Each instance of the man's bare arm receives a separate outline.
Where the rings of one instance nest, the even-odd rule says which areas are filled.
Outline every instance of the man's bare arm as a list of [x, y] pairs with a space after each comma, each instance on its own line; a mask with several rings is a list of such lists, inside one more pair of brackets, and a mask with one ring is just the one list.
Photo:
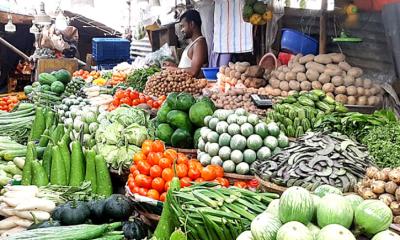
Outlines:
[[207, 56], [208, 51], [207, 46], [205, 43], [205, 41], [201, 40], [203, 41], [199, 41], [193, 46], [192, 63], [190, 68], [185, 69], [185, 71], [189, 73], [193, 76], [197, 77], [200, 72], [200, 71], [203, 66], [203, 64], [207, 62]]

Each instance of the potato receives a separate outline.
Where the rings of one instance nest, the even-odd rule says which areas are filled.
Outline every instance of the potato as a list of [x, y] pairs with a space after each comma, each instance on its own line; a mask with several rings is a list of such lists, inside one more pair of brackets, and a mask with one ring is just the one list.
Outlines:
[[241, 75], [243, 75], [238, 71], [236, 71], [234, 75], [234, 78], [239, 79], [241, 79]]
[[289, 60], [288, 64], [287, 64], [290, 69], [292, 69], [294, 64], [292, 59], [290, 60]]
[[335, 101], [339, 102], [343, 104], [346, 104], [348, 100], [346, 95], [342, 94], [339, 94], [335, 96]]
[[279, 89], [273, 89], [272, 91], [272, 95], [275, 96], [280, 96], [281, 94], [281, 90]]
[[347, 72], [347, 74], [352, 76], [356, 78], [358, 78], [362, 76], [363, 72], [364, 71], [360, 68], [356, 67], [354, 67], [350, 68]]
[[314, 62], [309, 62], [304, 66], [308, 69], [312, 69], [320, 73], [323, 73], [325, 71], [326, 67], [324, 65]]
[[333, 53], [329, 54], [332, 60], [332, 62], [337, 63], [339, 63], [345, 61], [346, 58], [344, 54], [338, 53]]
[[228, 66], [227, 68], [225, 68], [224, 76], [225, 74], [225, 76], [229, 76], [231, 70]]
[[330, 76], [326, 75], [328, 74], [323, 73], [319, 76], [318, 81], [322, 84], [329, 83], [331, 80]]
[[302, 72], [298, 72], [296, 77], [297, 81], [302, 82], [303, 81], [307, 81], [307, 79], [306, 74]]
[[281, 81], [279, 87], [280, 90], [285, 91], [289, 91], [289, 83], [286, 81]]
[[308, 81], [304, 81], [300, 83], [300, 86], [301, 90], [306, 91], [310, 91], [312, 86], [311, 84], [312, 83]]
[[355, 86], [348, 86], [346, 89], [347, 95], [352, 96], [356, 96], [357, 94], [357, 90]]
[[289, 73], [288, 71], [285, 75], [285, 80], [288, 81], [292, 80], [296, 80], [297, 74], [295, 72], [291, 71]]
[[271, 76], [276, 77], [274, 78], [278, 78], [278, 77], [280, 73], [279, 71], [275, 70], [273, 72], [272, 70]]
[[339, 68], [337, 64], [328, 64], [325, 66], [329, 69], [338, 70], [343, 70], [341, 69], [340, 68], [340, 66]]
[[356, 97], [352, 96], [348, 96], [347, 100], [347, 104], [352, 105], [356, 105], [357, 101]]
[[338, 69], [332, 69], [328, 68], [326, 69], [325, 69], [324, 73], [332, 77], [335, 76], [342, 76], [342, 70]]
[[322, 85], [321, 82], [317, 81], [313, 81], [312, 84], [312, 89], [322, 89]]
[[247, 76], [244, 74], [241, 74], [240, 78], [243, 82], [244, 81], [247, 79]]
[[363, 96], [359, 96], [361, 97], [358, 97], [357, 105], [367, 105], [368, 103], [367, 97]]
[[288, 92], [286, 91], [281, 91], [281, 96], [283, 97], [287, 97], [288, 96]]
[[346, 94], [346, 87], [344, 86], [339, 86], [335, 88], [335, 94], [338, 94], [336, 95], [341, 94]]
[[269, 81], [269, 85], [270, 84], [272, 88], [277, 89], [275, 88], [279, 88], [280, 82], [280, 80], [273, 78], [272, 77]]
[[315, 56], [313, 54], [309, 54], [300, 58], [299, 59], [299, 63], [301, 64], [305, 64], [309, 62], [312, 62], [313, 61]]
[[235, 70], [241, 74], [245, 72], [246, 72], [246, 71], [248, 67], [240, 63], [236, 63], [235, 66]]
[[342, 76], [334, 76], [331, 81], [336, 87], [343, 86], [344, 84], [344, 80], [343, 80]]
[[377, 84], [373, 84], [372, 88], [370, 89], [371, 93], [371, 95], [378, 95], [376, 94], [380, 93], [380, 88]]
[[280, 65], [282, 66], [279, 66], [276, 70], [280, 72], [284, 70], [283, 69], [284, 65]]
[[368, 97], [370, 96], [374, 96], [371, 94], [371, 90], [369, 89], [364, 89], [364, 95]]
[[367, 89], [371, 88], [373, 85], [372, 81], [369, 79], [364, 79], [363, 87]]
[[[231, 78], [235, 78], [235, 76], [237, 72], [235, 70], [231, 70], [229, 76]], [[239, 72], [239, 74], [240, 74], [240, 73]]]
[[349, 76], [344, 77], [344, 86], [346, 86], [346, 87], [354, 85], [355, 81], [354, 77], [347, 75]]
[[289, 80], [289, 87], [292, 91], [293, 90], [299, 91], [300, 89], [300, 84], [299, 82], [295, 80], [291, 80], [290, 82]]
[[340, 62], [338, 65], [341, 69], [345, 71], [349, 71], [351, 68], [351, 67], [348, 63], [343, 61], [344, 62]]
[[305, 72], [305, 68], [304, 65], [303, 65], [296, 63], [293, 65], [292, 72], [296, 73], [301, 72], [305, 73], [303, 72]]
[[369, 97], [368, 97], [367, 101], [368, 105], [373, 106], [375, 106], [379, 104], [379, 98], [376, 96], [371, 96]]
[[300, 53], [295, 56], [290, 59], [294, 62], [292, 63], [299, 63], [299, 59], [303, 57], [304, 56]]
[[322, 90], [325, 92], [334, 92], [335, 88], [333, 84], [331, 83], [325, 83], [324, 85], [323, 83]]
[[280, 72], [278, 76], [278, 79], [282, 81], [286, 80], [285, 79], [285, 75], [286, 76], [285, 72]]
[[357, 95], [360, 96], [364, 96], [365, 94], [365, 89], [362, 87], [357, 87]]
[[235, 64], [233, 62], [229, 62], [228, 65], [230, 69], [234, 69], [235, 68]]
[[330, 55], [328, 54], [321, 54], [314, 57], [314, 62], [320, 63], [323, 64], [327, 64], [332, 63], [332, 59]]
[[308, 80], [313, 81], [317, 81], [319, 77], [319, 73], [315, 70], [311, 69], [308, 69], [306, 73], [306, 76]]
[[357, 87], [362, 87], [364, 84], [364, 82], [362, 78], [356, 78], [354, 86], [355, 85]]
[[288, 72], [291, 70], [286, 66], [284, 66], [282, 70], [284, 73]]

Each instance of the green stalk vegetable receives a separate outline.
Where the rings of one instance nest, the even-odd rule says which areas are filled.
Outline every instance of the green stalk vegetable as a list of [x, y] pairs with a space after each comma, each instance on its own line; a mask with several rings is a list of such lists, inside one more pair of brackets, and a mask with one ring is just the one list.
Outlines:
[[71, 154], [68, 147], [67, 143], [63, 140], [65, 139], [61, 139], [61, 140], [58, 144], [61, 154], [62, 158], [64, 162], [65, 169], [67, 180], [68, 183], [70, 179], [71, 170], [70, 172], [71, 166]]
[[84, 180], [85, 176], [85, 172], [84, 157], [82, 150], [82, 147], [79, 141], [73, 141], [72, 143], [71, 164], [70, 170], [69, 185], [72, 186], [80, 186]]
[[51, 169], [52, 153], [52, 149], [53, 145], [50, 141], [47, 146], [43, 155], [42, 164], [43, 167], [48, 177], [49, 179], [50, 177]]
[[95, 162], [96, 152], [92, 149], [90, 150], [88, 150], [86, 154], [86, 170], [85, 181], [90, 181], [93, 193], [97, 193], [97, 186], [96, 171], [96, 167]]
[[45, 170], [41, 164], [36, 160], [35, 159], [32, 163], [32, 170], [33, 174], [32, 181], [32, 185], [39, 186], [45, 186], [49, 183], [47, 174]]
[[67, 185], [67, 181], [65, 168], [63, 158], [62, 160], [61, 152], [58, 146], [53, 146], [52, 148], [52, 152], [51, 169], [50, 180], [51, 184], [56, 185]]
[[96, 177], [97, 189], [97, 194], [109, 197], [112, 193], [112, 184], [110, 174], [105, 160], [103, 156], [99, 155], [96, 155], [95, 160]]
[[27, 149], [26, 157], [24, 166], [23, 171], [22, 181], [22, 185], [30, 185], [32, 182], [32, 163], [37, 157], [36, 147], [34, 143], [35, 142], [30, 141], [32, 142], [28, 142]]
[[35, 118], [32, 125], [31, 134], [31, 140], [39, 140], [45, 129], [46, 128], [45, 119], [42, 107], [37, 107], [36, 110], [35, 114]]

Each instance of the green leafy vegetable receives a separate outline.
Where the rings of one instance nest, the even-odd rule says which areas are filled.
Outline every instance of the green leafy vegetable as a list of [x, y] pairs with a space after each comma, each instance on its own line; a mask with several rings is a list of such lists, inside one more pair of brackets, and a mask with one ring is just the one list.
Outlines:
[[161, 71], [159, 70], [161, 69], [156, 66], [152, 66], [148, 68], [141, 68], [136, 70], [130, 75], [128, 77], [126, 82], [127, 84], [128, 85], [134, 89], [138, 90], [139, 92], [143, 92], [144, 89], [148, 78], [150, 76], [157, 72]]

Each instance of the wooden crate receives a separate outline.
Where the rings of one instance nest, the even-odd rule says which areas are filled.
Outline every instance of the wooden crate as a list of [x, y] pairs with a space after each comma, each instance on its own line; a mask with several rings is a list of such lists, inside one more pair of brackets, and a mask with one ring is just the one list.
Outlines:
[[65, 69], [71, 73], [71, 74], [77, 70], [78, 70], [78, 61], [74, 59], [68, 59], [64, 58], [66, 59], [39, 59], [37, 65], [35, 75], [35, 80], [37, 80], [40, 73], [44, 73], [45, 72], [49, 73], [60, 69]]

